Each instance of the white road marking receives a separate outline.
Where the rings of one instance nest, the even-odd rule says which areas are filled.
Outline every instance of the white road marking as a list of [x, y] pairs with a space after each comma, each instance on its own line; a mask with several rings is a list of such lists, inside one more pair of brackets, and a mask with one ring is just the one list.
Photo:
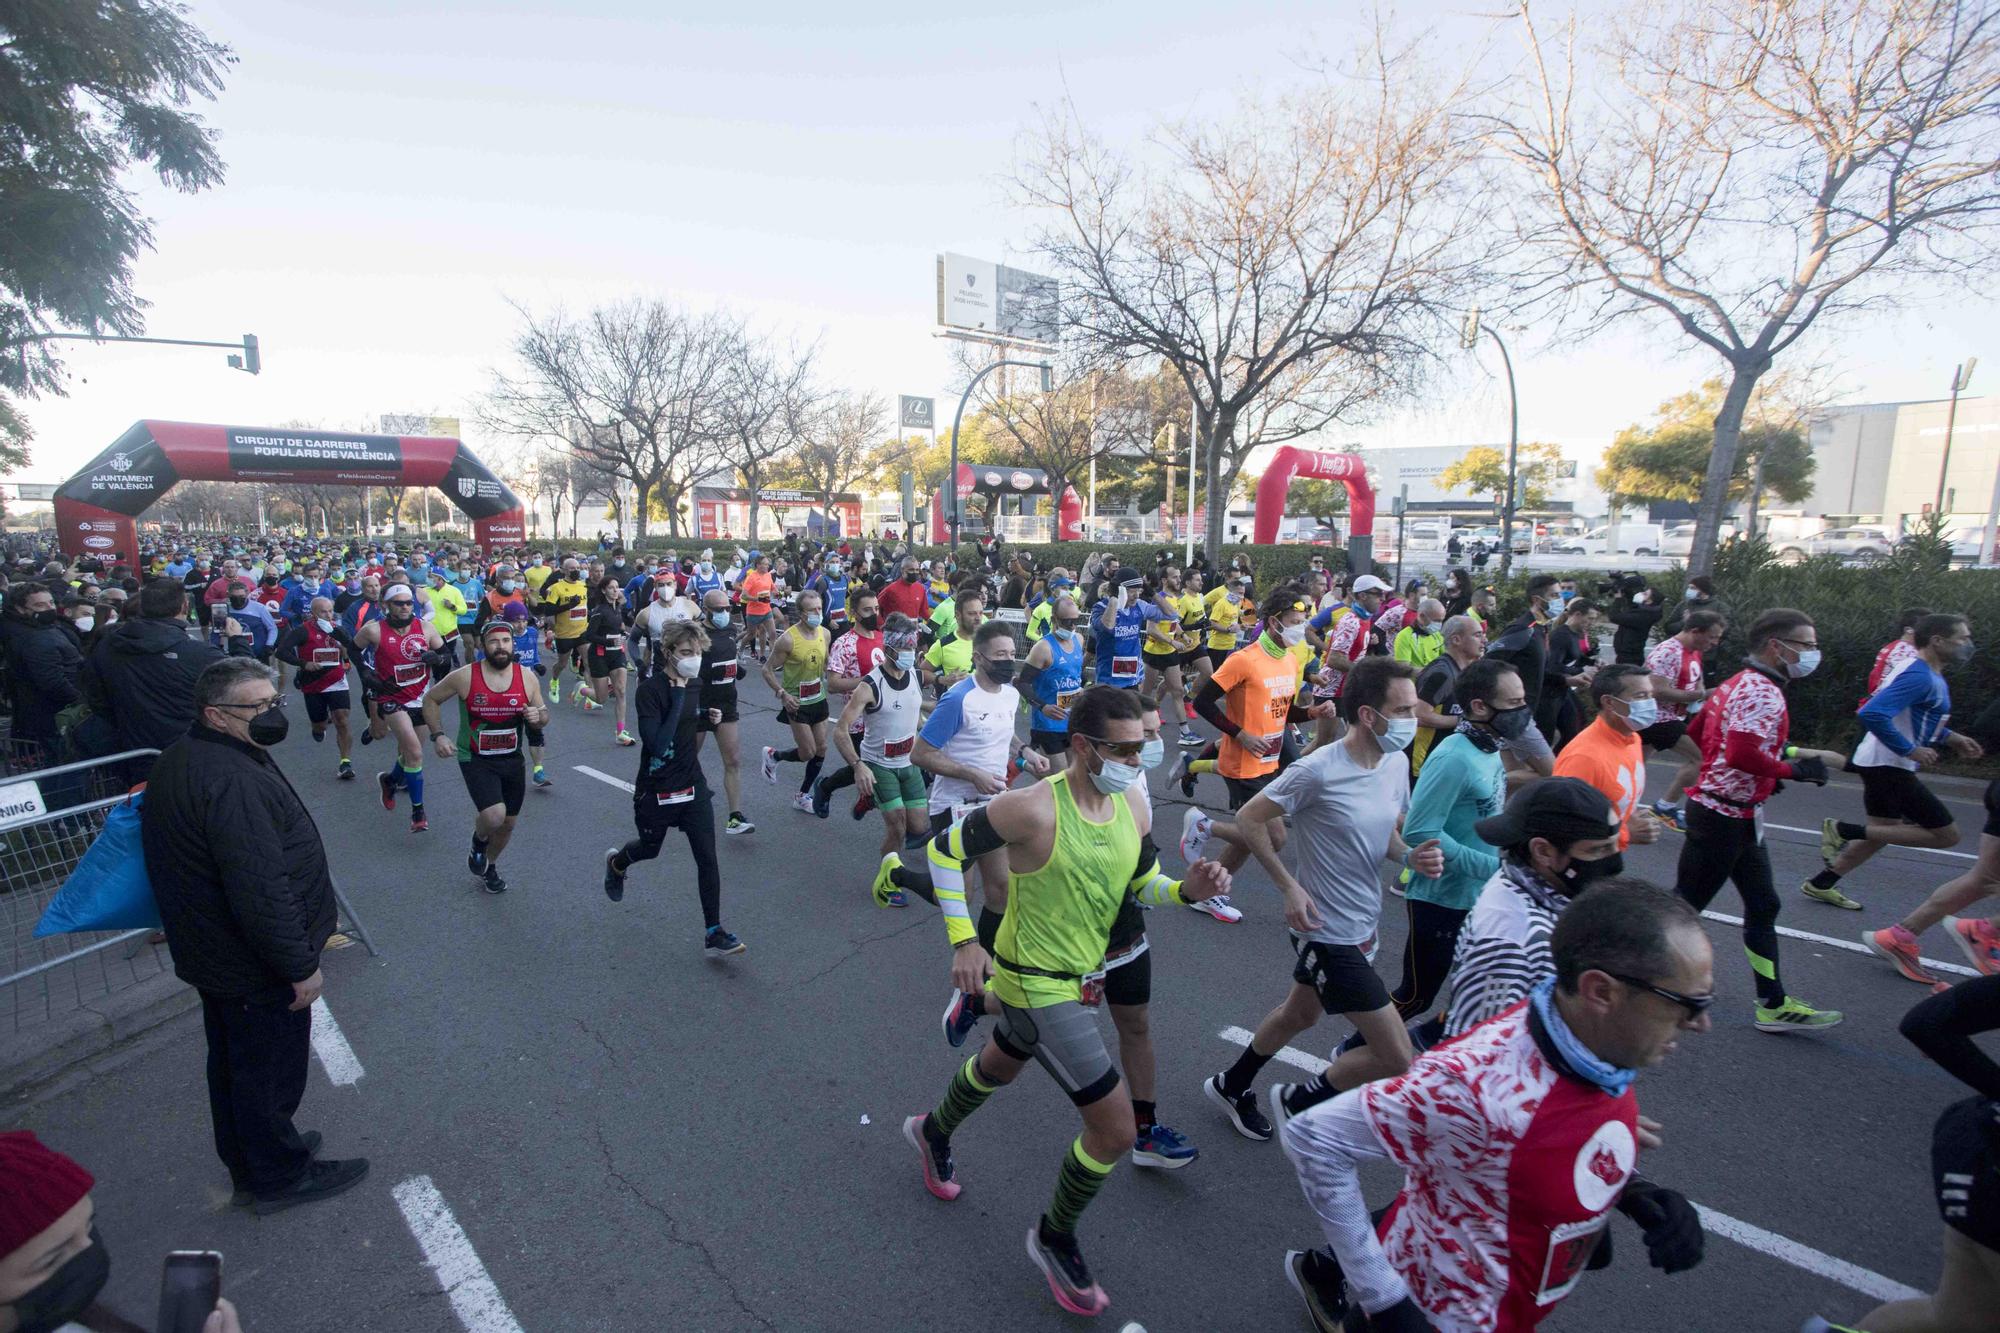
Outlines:
[[[1775, 932], [1782, 936], [1821, 944], [1850, 952], [1875, 957], [1873, 951], [1857, 940], [1845, 940], [1778, 925]], [[1967, 976], [1980, 975], [1975, 968], [1930, 958], [1921, 958], [1922, 965], [1932, 970]], [[1713, 911], [1705, 911], [1701, 914], [1709, 919], [1739, 927], [1743, 925], [1743, 918]]]
[[[1921, 1297], [1923, 1293], [1887, 1277], [1696, 1203], [1705, 1230], [1883, 1302]], [[1314, 1073], [1323, 1071], [1328, 1063], [1304, 1052], [1285, 1047], [1274, 1054], [1274, 1059]], [[1224, 1040], [1239, 1046], [1248, 1046], [1253, 1034], [1245, 1028], [1230, 1026], [1217, 1033]]]
[[428, 1176], [418, 1176], [397, 1184], [392, 1193], [412, 1233], [467, 1333], [523, 1333], [520, 1327], [447, 1204]]
[[[1916, 852], [1959, 859], [1976, 860], [1977, 855], [1942, 849], [1906, 846], [1894, 846], [1893, 850]], [[1768, 830], [1772, 829], [1806, 834], [1817, 840], [1823, 830], [1816, 828], [1807, 828], [1795, 826], [1789, 826], [1767, 822], [1764, 827]]]
[[588, 766], [578, 765], [573, 765], [573, 770], [630, 793], [635, 791], [633, 784]]
[[316, 1001], [311, 1011], [311, 1046], [330, 1081], [337, 1086], [353, 1085], [366, 1072], [331, 1014], [330, 1008], [322, 997]]

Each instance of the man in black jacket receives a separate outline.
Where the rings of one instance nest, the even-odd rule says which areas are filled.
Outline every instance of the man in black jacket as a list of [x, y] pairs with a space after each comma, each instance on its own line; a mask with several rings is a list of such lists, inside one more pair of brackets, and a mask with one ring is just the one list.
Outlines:
[[1608, 617], [1617, 628], [1613, 636], [1614, 661], [1627, 664], [1643, 664], [1647, 653], [1647, 640], [1652, 627], [1660, 621], [1665, 611], [1657, 593], [1642, 576], [1635, 574], [1621, 576], [1607, 611]]
[[[82, 690], [94, 713], [109, 720], [117, 750], [162, 749], [187, 732], [195, 717], [195, 682], [204, 669], [225, 657], [223, 650], [186, 633], [186, 590], [178, 580], [158, 577], [144, 585], [137, 600], [138, 617], [115, 624], [97, 641], [83, 670]], [[251, 637], [226, 617], [229, 656], [249, 656]], [[124, 778], [130, 783], [145, 781], [154, 761], [143, 758], [126, 762]]]
[[55, 596], [42, 583], [18, 583], [7, 590], [5, 616], [0, 618], [0, 649], [5, 649], [15, 740], [35, 742], [41, 749], [40, 755], [16, 757], [42, 767], [61, 762], [57, 714], [79, 700], [78, 680], [83, 662], [75, 640], [63, 630]]
[[263, 1214], [330, 1196], [357, 1184], [369, 1167], [365, 1159], [315, 1161], [318, 1134], [301, 1134], [292, 1122], [306, 1086], [313, 1003], [324, 986], [319, 957], [336, 924], [335, 900], [324, 848], [311, 815], [265, 749], [284, 739], [286, 719], [274, 672], [253, 659], [229, 658], [206, 667], [194, 684], [195, 720], [187, 735], [167, 746], [152, 770], [140, 823], [146, 863], [177, 975], [200, 993], [208, 1046], [207, 1074], [215, 1143], [236, 1187], [234, 1202]]

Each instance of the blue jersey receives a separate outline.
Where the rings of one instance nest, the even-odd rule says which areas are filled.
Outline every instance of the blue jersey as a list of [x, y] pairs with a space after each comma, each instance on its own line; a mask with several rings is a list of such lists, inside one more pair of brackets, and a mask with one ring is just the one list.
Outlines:
[[850, 582], [844, 577], [837, 580], [823, 572], [814, 580], [813, 589], [822, 593], [827, 626], [836, 633], [847, 625], [847, 590]]
[[[540, 629], [532, 621], [514, 626], [513, 650], [516, 662], [524, 668], [532, 670], [540, 665]], [[484, 656], [482, 651], [478, 656]]]
[[1115, 618], [1115, 630], [1105, 630], [1101, 619], [1108, 603], [1101, 601], [1093, 608], [1091, 620], [1095, 636], [1097, 661], [1096, 683], [1136, 689], [1142, 677], [1141, 643], [1146, 623], [1161, 619], [1159, 609], [1150, 602], [1141, 601], [1119, 610]]
[[1035, 707], [1031, 711], [1031, 725], [1034, 730], [1060, 734], [1068, 731], [1068, 722], [1049, 717], [1040, 710], [1048, 706], [1068, 707], [1074, 695], [1081, 689], [1084, 648], [1080, 635], [1071, 635], [1067, 647], [1061, 634], [1052, 633], [1045, 638], [1051, 649], [1051, 663], [1034, 678], [1033, 687]]
[[723, 589], [723, 581], [721, 573], [712, 569], [705, 575], [698, 568], [689, 578], [690, 597], [698, 604], [708, 592]]

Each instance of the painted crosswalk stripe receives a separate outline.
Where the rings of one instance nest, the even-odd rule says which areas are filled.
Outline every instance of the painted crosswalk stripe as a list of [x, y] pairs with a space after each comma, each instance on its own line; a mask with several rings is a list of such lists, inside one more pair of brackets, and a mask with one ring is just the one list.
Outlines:
[[[1914, 1299], [1924, 1294], [1890, 1278], [1696, 1203], [1705, 1230], [1880, 1301]], [[1326, 1061], [1286, 1046], [1275, 1053], [1273, 1059], [1316, 1074], [1328, 1067]], [[1224, 1040], [1238, 1046], [1248, 1046], [1254, 1034], [1243, 1028], [1231, 1025], [1217, 1033]]]
[[462, 1326], [470, 1333], [523, 1333], [455, 1216], [428, 1176], [419, 1176], [401, 1182], [391, 1191], [410, 1229]]
[[[1873, 951], [1857, 940], [1845, 940], [1778, 925], [1774, 931], [1782, 936], [1820, 944], [1849, 952], [1875, 957]], [[1930, 958], [1921, 958], [1920, 961], [1927, 969], [1965, 976], [1979, 976], [1976, 969], [1963, 965]], [[1741, 927], [1744, 918], [1714, 911], [1704, 911], [1701, 916], [1718, 922]]]
[[341, 1086], [352, 1085], [362, 1077], [365, 1071], [335, 1020], [325, 999], [317, 999], [311, 1010], [311, 1047], [331, 1083]]
[[[1944, 849], [1907, 846], [1891, 845], [1889, 850], [1920, 853], [1958, 859], [1977, 860], [1977, 855]], [[1816, 840], [1821, 836], [1822, 829], [1785, 825], [1767, 822], [1764, 826], [1766, 830], [1777, 830], [1805, 834]]]
[[630, 793], [635, 791], [633, 784], [588, 766], [580, 765], [573, 765], [573, 770]]

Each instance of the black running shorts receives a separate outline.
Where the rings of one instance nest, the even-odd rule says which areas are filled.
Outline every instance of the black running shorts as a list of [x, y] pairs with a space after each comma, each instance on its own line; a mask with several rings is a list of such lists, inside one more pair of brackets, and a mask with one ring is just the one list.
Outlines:
[[1996, 1113], [1992, 1103], [1974, 1095], [1951, 1105], [1939, 1116], [1934, 1128], [1932, 1148], [1933, 1185], [1943, 1223], [1987, 1249], [2000, 1252], [2000, 1163], [1996, 1163], [1986, 1135], [1989, 1123]]
[[1643, 745], [1656, 751], [1664, 751], [1672, 749], [1686, 733], [1688, 723], [1684, 720], [1660, 721], [1638, 733]]
[[333, 713], [351, 711], [351, 694], [347, 688], [314, 693], [305, 693], [304, 697], [308, 721], [315, 726], [322, 726], [327, 723]]
[[502, 805], [509, 816], [518, 815], [524, 801], [526, 788], [526, 770], [518, 754], [503, 760], [476, 758], [459, 764], [466, 788], [476, 810], [484, 810], [496, 805]]
[[1864, 811], [1872, 818], [1887, 820], [1903, 820], [1925, 829], [1938, 829], [1951, 826], [1955, 821], [1943, 804], [1913, 772], [1896, 766], [1854, 766], [1862, 781]]
[[1387, 988], [1358, 946], [1303, 940], [1294, 935], [1291, 939], [1296, 955], [1293, 980], [1312, 989], [1326, 1014], [1347, 1014], [1371, 1012], [1389, 1006], [1391, 1001]]

